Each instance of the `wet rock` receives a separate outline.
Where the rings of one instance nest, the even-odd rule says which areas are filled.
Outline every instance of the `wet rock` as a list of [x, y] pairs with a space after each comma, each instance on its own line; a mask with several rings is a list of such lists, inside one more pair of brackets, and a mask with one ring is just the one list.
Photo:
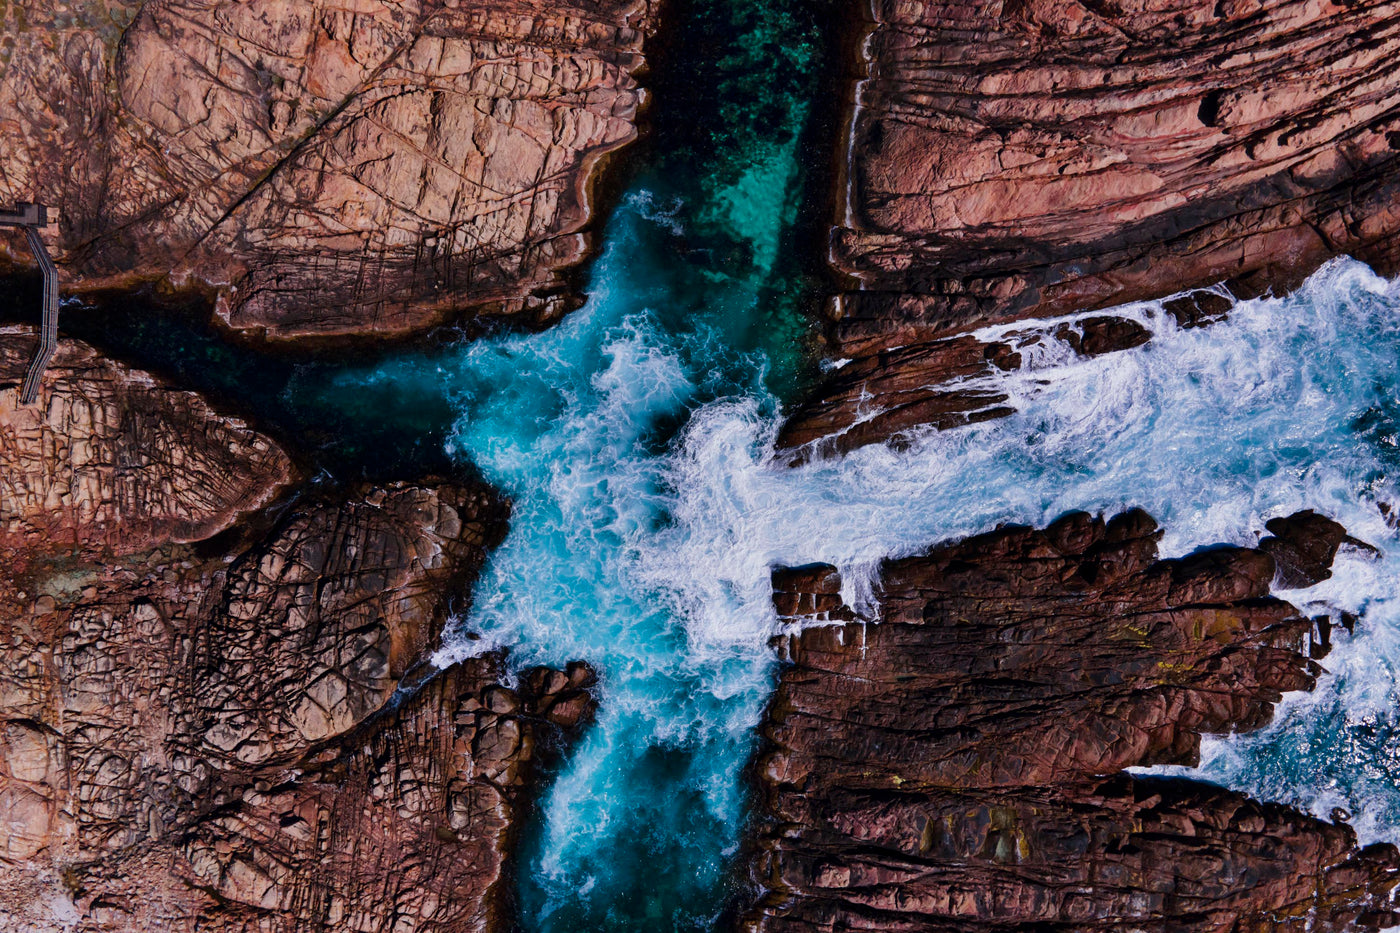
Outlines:
[[[879, 0], [858, 8], [866, 33], [846, 103], [848, 124], [830, 262], [850, 288], [830, 302], [826, 330], [832, 358], [851, 359], [850, 376], [819, 388], [783, 439], [793, 445], [846, 429], [838, 450], [883, 440], [922, 424], [947, 424], [946, 403], [914, 405], [902, 394], [883, 396], [881, 383], [959, 378], [938, 366], [946, 341], [985, 325], [1100, 308], [1226, 283], [1240, 297], [1287, 288], [1332, 256], [1351, 254], [1386, 272], [1400, 270], [1400, 109], [1392, 62], [1400, 44], [1400, 3], [1336, 4], [1291, 0], [1273, 4], [1195, 0], [1070, 4], [1046, 0], [899, 3]], [[1168, 308], [1187, 327], [1220, 317], [1225, 297], [1197, 292]], [[947, 388], [931, 382], [928, 395], [946, 394]]]
[[1013, 349], [1004, 343], [986, 344], [969, 335], [910, 348], [901, 348], [851, 362], [830, 374], [803, 405], [781, 426], [777, 448], [794, 450], [793, 464], [818, 456], [851, 450], [921, 430], [940, 430], [1012, 415], [1006, 394], [981, 388], [949, 387], [948, 383], [973, 379], [1019, 364]]
[[1208, 325], [1224, 319], [1233, 306], [1233, 302], [1223, 295], [1215, 292], [1200, 290], [1163, 302], [1163, 309], [1172, 315], [1180, 327], [1187, 329]]
[[743, 920], [748, 930], [1297, 930], [1377, 929], [1397, 922], [1391, 892], [1400, 880], [1400, 855], [1391, 845], [1358, 849], [1352, 830], [1200, 782], [1122, 775], [1130, 765], [1196, 762], [1201, 734], [1247, 730], [1265, 725], [1283, 691], [1311, 688], [1321, 668], [1306, 653], [1312, 624], [1287, 603], [1267, 596], [1275, 561], [1261, 550], [1225, 547], [1166, 562], [1157, 558], [1155, 522], [1135, 510], [1108, 521], [1074, 512], [1043, 530], [1008, 528], [881, 565], [876, 591], [882, 621], [868, 624], [841, 602], [839, 574], [821, 566], [774, 572], [775, 607], [787, 622], [826, 622], [779, 641], [787, 662], [763, 726], [767, 745], [756, 766], [765, 823], [757, 841], [752, 877], [762, 892]]
[[[635, 81], [654, 16], [650, 0], [492, 3], [475, 0], [329, 2], [177, 0], [61, 4], [19, 0], [0, 9], [7, 43], [0, 64], [0, 202], [40, 199], [59, 208], [59, 227], [45, 234], [69, 290], [125, 285], [142, 278], [207, 285], [218, 293], [218, 313], [234, 328], [277, 336], [402, 333], [422, 329], [463, 311], [515, 315], [534, 323], [551, 320], [578, 303], [565, 274], [587, 254], [592, 192], [606, 155], [633, 140], [645, 93]], [[24, 264], [23, 248], [15, 246], [9, 258]]]
[[1274, 558], [1277, 568], [1277, 584], [1284, 589], [1308, 587], [1331, 577], [1331, 566], [1339, 548], [1349, 536], [1343, 526], [1310, 510], [1305, 510], [1283, 518], [1272, 519], [1265, 524], [1271, 535], [1261, 540], [1258, 547]]
[[1072, 325], [1066, 325], [1056, 330], [1056, 337], [1066, 343], [1080, 356], [1090, 357], [1133, 348], [1145, 344], [1152, 336], [1150, 331], [1140, 323], [1134, 320], [1110, 316], [1096, 316], [1083, 319]]

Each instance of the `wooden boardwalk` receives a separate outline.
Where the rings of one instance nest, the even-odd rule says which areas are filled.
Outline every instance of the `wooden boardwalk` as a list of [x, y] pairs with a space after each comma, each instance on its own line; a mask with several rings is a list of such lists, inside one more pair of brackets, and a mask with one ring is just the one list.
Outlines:
[[0, 226], [18, 226], [24, 228], [29, 247], [43, 275], [43, 309], [38, 348], [26, 374], [21, 391], [21, 404], [31, 404], [37, 399], [42, 376], [50, 361], [57, 345], [57, 327], [59, 307], [58, 276], [57, 269], [47, 252], [39, 234], [40, 229], [49, 224], [48, 209], [42, 204], [20, 203], [13, 209], [0, 208]]

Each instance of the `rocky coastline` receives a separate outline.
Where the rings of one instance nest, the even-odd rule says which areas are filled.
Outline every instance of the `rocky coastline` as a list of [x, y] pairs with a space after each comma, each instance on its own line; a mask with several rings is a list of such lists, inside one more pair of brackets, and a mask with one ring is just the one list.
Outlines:
[[862, 620], [841, 600], [839, 575], [827, 565], [774, 571], [774, 600], [780, 619], [807, 627], [778, 644], [785, 665], [763, 726], [766, 748], [755, 767], [764, 823], [751, 873], [762, 897], [744, 918], [743, 930], [1347, 930], [1388, 928], [1400, 917], [1391, 895], [1400, 879], [1400, 853], [1389, 843], [1360, 848], [1351, 829], [1197, 781], [1129, 776], [1123, 769], [1154, 764], [1196, 764], [1201, 734], [1248, 731], [1267, 724], [1283, 692], [1312, 689], [1326, 651], [1325, 620], [1310, 620], [1268, 592], [1280, 565], [1271, 554], [1319, 554], [1327, 563], [1307, 562], [1324, 573], [1344, 532], [1321, 516], [1296, 516], [1257, 548], [1220, 547], [1175, 560], [1157, 559], [1157, 524], [1140, 510], [1109, 519], [1073, 512], [1044, 529], [1007, 528], [881, 565], [876, 586], [879, 621]]
[[[522, 821], [600, 702], [590, 659], [513, 675], [501, 650], [435, 670], [428, 661], [510, 518], [501, 495], [464, 475], [322, 483], [301, 454], [215, 401], [65, 338], [34, 408], [17, 403], [34, 331], [5, 326], [0, 342], [0, 927], [23, 931], [502, 931], [514, 928], [513, 859]], [[879, 567], [876, 622], [856, 616], [831, 566], [774, 569], [774, 609], [795, 631], [774, 643], [783, 665], [752, 768], [757, 807], [734, 924], [745, 931], [1372, 931], [1399, 924], [1400, 853], [1390, 844], [1360, 846], [1351, 827], [1201, 782], [1128, 773], [1139, 765], [1196, 763], [1201, 736], [1263, 728], [1284, 693], [1314, 687], [1337, 620], [1306, 617], [1270, 589], [1324, 579], [1339, 548], [1367, 548], [1323, 515], [1278, 516], [1257, 548], [1221, 547], [1163, 561], [1154, 519], [1135, 509], [1107, 519], [1075, 512], [1042, 529], [1007, 527]], [[1085, 357], [1128, 350], [1153, 338], [1140, 322], [1106, 314], [1048, 326], [1040, 319], [1176, 295], [1166, 308], [1182, 326], [1205, 326], [1229, 312], [1228, 298], [1284, 288], [1340, 253], [1400, 273], [1400, 88], [1390, 71], [1400, 39], [1400, 2], [1062, 3], [1044, 0], [860, 3], [856, 71], [839, 90], [844, 103], [824, 334], [833, 369], [788, 418], [777, 440], [793, 465], [1008, 414], [1005, 396], [958, 384], [1019, 367], [1022, 337], [1041, 327]], [[664, 11], [652, 0], [234, 3], [223, 0], [17, 2], [0, 5], [0, 202], [49, 197], [62, 220], [45, 235], [72, 294], [150, 285], [207, 292], [213, 314], [237, 335], [286, 340], [401, 337], [473, 316], [546, 327], [580, 304], [573, 275], [595, 248], [593, 192], [647, 106], [645, 47]], [[979, 328], [1019, 322], [1027, 329], [990, 339]]]
[[581, 662], [565, 671], [531, 670], [507, 688], [504, 656], [496, 651], [435, 673], [425, 664], [451, 612], [464, 608], [475, 572], [504, 531], [507, 509], [491, 491], [470, 485], [427, 481], [334, 489], [308, 489], [277, 444], [190, 394], [66, 340], [46, 379], [43, 406], [19, 406], [13, 380], [27, 364], [28, 333], [16, 328], [0, 335], [0, 422], [5, 453], [0, 524], [0, 608], [6, 619], [0, 663], [0, 923], [13, 930], [181, 930], [398, 929], [407, 921], [417, 930], [503, 929], [509, 916], [508, 857], [546, 760], [561, 752], [593, 713], [592, 671]]

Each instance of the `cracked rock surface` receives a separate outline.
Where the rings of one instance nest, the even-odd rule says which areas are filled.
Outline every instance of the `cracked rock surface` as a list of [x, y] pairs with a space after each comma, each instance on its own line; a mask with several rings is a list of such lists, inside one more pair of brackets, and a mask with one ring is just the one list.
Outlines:
[[[320, 0], [76, 0], [14, 0], [0, 8], [0, 202], [40, 199], [58, 208], [61, 222], [46, 235], [68, 289], [126, 285], [140, 278], [203, 283], [218, 290], [218, 312], [232, 327], [277, 337], [403, 333], [421, 329], [464, 311], [521, 316], [532, 324], [551, 320], [577, 303], [563, 275], [588, 251], [589, 200], [603, 156], [635, 139], [643, 40], [653, 27], [652, 0], [509, 0], [365, 0], [351, 4]], [[27, 251], [14, 240], [11, 256], [27, 263]]]
[[[1198, 781], [1128, 776], [1122, 768], [1160, 763], [1196, 763], [1201, 734], [1255, 729], [1267, 723], [1283, 691], [1312, 688], [1324, 639], [1291, 605], [1267, 595], [1277, 567], [1267, 549], [1217, 548], [1177, 560], [1158, 560], [1156, 522], [1139, 510], [1108, 521], [1074, 512], [1043, 530], [1008, 528], [881, 566], [876, 592], [883, 621], [867, 625], [841, 602], [839, 576], [825, 565], [775, 572], [775, 608], [786, 621], [828, 624], [785, 637], [779, 648], [788, 661], [765, 720], [766, 749], [756, 767], [764, 818], [752, 870], [762, 898], [746, 915], [744, 928], [755, 931], [1188, 930], [1234, 931], [1379, 929], [1400, 922], [1391, 893], [1400, 878], [1400, 856], [1390, 844], [1358, 848], [1353, 830]], [[1320, 526], [1311, 538], [1294, 526], [1317, 524], [1305, 516], [1286, 528], [1292, 546], [1307, 547], [1331, 533]]]
[[[424, 663], [451, 613], [466, 608], [474, 574], [505, 529], [505, 506], [485, 488], [436, 482], [303, 491], [290, 501], [243, 516], [283, 490], [290, 467], [273, 442], [186, 394], [70, 342], [48, 374], [41, 408], [14, 408], [12, 386], [1, 394], [7, 535], [0, 539], [0, 927], [8, 931], [360, 931], [505, 930], [510, 923], [507, 860], [544, 756], [557, 751], [593, 714], [591, 669], [528, 670], [507, 688], [505, 659], [496, 652], [435, 672]], [[59, 514], [66, 532], [36, 530], [20, 492], [40, 481], [87, 496]], [[162, 526], [144, 520], [166, 497], [182, 509]], [[103, 534], [82, 537], [80, 525], [94, 515], [106, 516]], [[110, 482], [113, 462], [135, 487]], [[204, 498], [174, 499], [185, 488]]]
[[20, 405], [19, 390], [38, 338], [30, 327], [0, 327], [0, 548], [14, 551], [21, 562], [32, 552], [66, 549], [90, 557], [144, 551], [163, 541], [189, 542], [206, 538], [232, 525], [240, 515], [264, 507], [293, 477], [291, 462], [281, 448], [239, 419], [216, 415], [199, 395], [171, 387], [145, 373], [103, 357], [85, 343], [63, 339], [44, 377], [39, 405]]
[[[1297, 282], [1328, 258], [1348, 253], [1389, 274], [1400, 268], [1400, 88], [1392, 65], [1400, 48], [1400, 1], [1151, 0], [1067, 3], [1058, 0], [880, 0], [859, 6], [864, 35], [859, 66], [846, 91], [847, 126], [830, 262], [846, 284], [827, 309], [831, 357], [854, 360], [794, 416], [784, 441], [794, 445], [856, 427], [845, 446], [877, 442], [975, 406], [930, 389], [961, 375], [945, 365], [946, 339], [988, 324], [1101, 308], [1226, 282], [1241, 296]], [[878, 425], [860, 424], [872, 408], [886, 409]]]

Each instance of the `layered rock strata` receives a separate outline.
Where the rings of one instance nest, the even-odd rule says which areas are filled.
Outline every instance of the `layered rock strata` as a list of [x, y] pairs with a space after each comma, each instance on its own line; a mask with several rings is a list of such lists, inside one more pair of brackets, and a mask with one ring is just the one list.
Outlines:
[[1121, 770], [1135, 765], [1196, 762], [1202, 733], [1248, 730], [1266, 724], [1282, 692], [1312, 687], [1322, 640], [1292, 606], [1268, 595], [1277, 567], [1269, 552], [1283, 546], [1313, 553], [1336, 526], [1294, 522], [1262, 549], [1219, 547], [1176, 560], [1157, 559], [1155, 522], [1134, 510], [1108, 521], [1072, 513], [1043, 530], [1008, 528], [881, 566], [876, 590], [882, 621], [867, 625], [842, 603], [837, 572], [822, 566], [775, 572], [775, 602], [781, 618], [813, 626], [782, 640], [786, 661], [763, 729], [768, 746], [756, 768], [766, 826], [760, 835], [753, 877], [765, 894], [744, 919], [748, 930], [1004, 931], [1009, 930], [1372, 930], [1400, 922], [1391, 893], [1400, 879], [1400, 854], [1389, 844], [1359, 849], [1352, 830], [1192, 780], [1130, 777]]
[[[960, 374], [943, 340], [988, 324], [1100, 308], [1228, 281], [1240, 295], [1294, 283], [1328, 258], [1348, 252], [1388, 273], [1400, 268], [1400, 91], [1392, 64], [1400, 46], [1400, 4], [1249, 0], [1087, 3], [1041, 0], [893, 3], [860, 4], [866, 22], [860, 67], [847, 91], [847, 134], [830, 262], [848, 286], [829, 306], [828, 335], [833, 358], [856, 360], [795, 417], [787, 438], [793, 445], [858, 424], [874, 409], [889, 408], [881, 426], [853, 442], [881, 440], [926, 423], [929, 403], [911, 404], [906, 387], [944, 383]], [[905, 395], [881, 396], [891, 382]]]
[[[442, 483], [394, 484], [285, 496], [291, 466], [275, 443], [186, 394], [66, 341], [46, 379], [43, 409], [18, 407], [14, 385], [0, 393], [4, 536], [0, 547], [0, 927], [20, 931], [500, 930], [508, 927], [507, 859], [543, 753], [556, 749], [592, 714], [591, 673], [585, 666], [527, 672], [509, 689], [500, 653], [475, 658], [432, 676], [424, 662], [451, 612], [464, 608], [476, 570], [504, 529], [504, 506], [484, 489]], [[0, 372], [23, 371], [24, 357], [0, 352]], [[244, 512], [276, 497], [283, 501], [248, 518]]]
[[557, 316], [575, 303], [565, 275], [587, 253], [591, 193], [603, 156], [632, 140], [644, 93], [637, 83], [644, 39], [653, 26], [652, 0], [572, 0], [566, 3], [424, 0], [357, 3], [207, 0], [101, 0], [70, 4], [17, 0], [0, 7], [0, 201], [42, 200], [58, 208], [61, 223], [46, 238], [62, 270], [65, 290], [128, 284], [140, 278], [205, 283], [218, 291], [218, 313], [234, 328], [285, 336], [412, 332], [464, 311], [518, 315], [536, 323]]

